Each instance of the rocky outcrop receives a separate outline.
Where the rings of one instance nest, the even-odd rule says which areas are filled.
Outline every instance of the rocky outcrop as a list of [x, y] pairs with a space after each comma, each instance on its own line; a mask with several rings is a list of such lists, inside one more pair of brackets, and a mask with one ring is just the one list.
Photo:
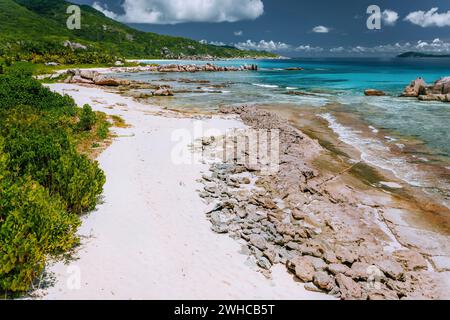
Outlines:
[[401, 96], [404, 97], [417, 97], [420, 95], [425, 94], [425, 92], [427, 85], [423, 79], [423, 78], [420, 77], [415, 80], [411, 82], [409, 86], [407, 86]]
[[[436, 283], [429, 275], [426, 259], [417, 251], [405, 248], [392, 252], [384, 249], [390, 241], [376, 216], [382, 216], [384, 205], [367, 205], [351, 189], [344, 186], [335, 190], [323, 182], [330, 180], [312, 167], [312, 162], [324, 151], [318, 143], [290, 125], [287, 121], [272, 113], [252, 107], [220, 107], [222, 114], [238, 114], [248, 128], [257, 130], [278, 131], [280, 163], [277, 171], [268, 175], [262, 173], [261, 165], [250, 165], [245, 161], [239, 161], [234, 153], [222, 157], [224, 162], [212, 164], [209, 172], [199, 181], [205, 185], [199, 196], [212, 207], [207, 215], [215, 232], [245, 241], [245, 250], [249, 255], [249, 261], [260, 268], [260, 272], [269, 277], [271, 267], [279, 263], [284, 264], [294, 276], [305, 283], [308, 290], [326, 292], [342, 299], [387, 299], [416, 298], [435, 299], [440, 296], [435, 290]], [[224, 136], [225, 141], [214, 138], [204, 138], [199, 147], [202, 152], [214, 150], [216, 146], [231, 145], [239, 139], [239, 132], [232, 136]]]
[[427, 88], [426, 93], [427, 94], [441, 94], [445, 95], [450, 94], [450, 77], [445, 77], [438, 80], [431, 86]]
[[368, 89], [364, 91], [365, 96], [386, 96], [386, 93], [380, 90], [372, 89]]
[[208, 63], [205, 65], [184, 65], [174, 64], [157, 66], [153, 68], [153, 71], [161, 72], [165, 73], [178, 72], [192, 72], [190, 73], [199, 72], [224, 72], [247, 71], [257, 71], [259, 67], [255, 64], [249, 65], [245, 65], [240, 67], [226, 66], [219, 66]]
[[165, 86], [161, 86], [156, 90], [152, 92], [152, 95], [155, 96], [172, 96], [174, 95], [172, 91], [169, 87]]
[[421, 77], [415, 80], [406, 88], [401, 96], [404, 97], [415, 97], [422, 101], [429, 101], [450, 102], [450, 77], [445, 77], [438, 80], [432, 85], [427, 85]]
[[78, 69], [74, 70], [68, 70], [67, 73], [68, 77], [66, 78], [65, 83], [71, 83], [92, 84], [102, 86], [115, 86], [113, 87], [122, 86], [126, 86], [130, 85], [130, 81], [127, 80], [110, 77], [106, 75], [101, 74], [96, 71], [88, 70], [81, 70]]

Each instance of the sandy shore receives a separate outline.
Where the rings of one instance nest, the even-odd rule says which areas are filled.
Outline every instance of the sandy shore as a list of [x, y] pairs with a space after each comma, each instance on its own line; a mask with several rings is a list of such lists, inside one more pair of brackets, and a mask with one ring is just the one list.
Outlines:
[[[159, 108], [137, 103], [131, 99], [98, 89], [66, 84], [51, 84], [50, 89], [71, 95], [80, 106], [88, 102], [94, 109], [112, 115], [120, 115], [131, 127], [124, 129], [116, 129], [118, 136], [109, 148], [101, 154], [98, 160], [107, 177], [103, 198], [96, 211], [84, 217], [79, 233], [82, 239], [82, 246], [74, 254], [75, 259], [67, 263], [59, 262], [49, 266], [46, 271], [53, 275], [55, 280], [52, 286], [38, 293], [44, 299], [333, 299], [328, 295], [306, 291], [303, 284], [295, 280], [281, 264], [272, 269], [273, 276], [270, 281], [247, 263], [248, 256], [241, 252], [241, 243], [228, 237], [214, 233], [205, 215], [208, 208], [195, 191], [202, 188], [197, 180], [209, 167], [203, 164], [176, 165], [170, 157], [176, 142], [171, 141], [173, 132], [178, 129], [184, 129], [194, 132], [199, 120], [203, 128], [213, 128], [223, 130], [242, 127], [241, 121], [216, 117], [201, 120], [158, 116]], [[188, 150], [188, 142], [182, 147]]]

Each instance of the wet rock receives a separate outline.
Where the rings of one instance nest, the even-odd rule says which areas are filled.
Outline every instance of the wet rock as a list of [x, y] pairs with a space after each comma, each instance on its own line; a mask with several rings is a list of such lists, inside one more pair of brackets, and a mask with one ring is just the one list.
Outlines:
[[336, 276], [336, 281], [340, 289], [341, 294], [341, 298], [345, 300], [349, 300], [362, 299], [363, 294], [361, 286], [351, 278], [343, 274], [339, 274], [337, 275]]
[[450, 94], [450, 77], [445, 77], [436, 81], [433, 85], [428, 88], [426, 93], [429, 94], [444, 94], [442, 95]]
[[380, 90], [372, 89], [368, 89], [364, 91], [365, 96], [386, 96], [386, 93]]
[[288, 67], [290, 68], [285, 68], [286, 71], [301, 71], [305, 69], [301, 67]]
[[153, 95], [154, 96], [172, 96], [174, 95], [172, 91], [170, 89], [166, 88], [160, 88], [156, 90], [152, 93]]
[[403, 97], [417, 97], [421, 95], [425, 94], [425, 92], [427, 85], [423, 79], [423, 78], [420, 77], [415, 80], [411, 82], [409, 86], [407, 86], [402, 94]]
[[314, 267], [310, 261], [310, 260], [305, 257], [302, 257], [298, 256], [288, 261], [287, 262], [287, 268], [295, 273], [295, 274], [298, 278], [304, 282], [309, 282], [313, 281], [313, 276], [314, 278], [315, 271]]

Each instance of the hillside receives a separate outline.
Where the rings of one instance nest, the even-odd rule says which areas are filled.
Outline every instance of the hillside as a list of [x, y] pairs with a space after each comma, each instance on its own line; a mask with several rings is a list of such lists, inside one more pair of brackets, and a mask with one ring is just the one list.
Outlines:
[[450, 54], [433, 54], [417, 52], [406, 52], [396, 56], [399, 58], [450, 58]]
[[[275, 55], [266, 52], [242, 51], [235, 48], [201, 44], [197, 41], [184, 38], [167, 36], [139, 31], [111, 19], [89, 6], [84, 5], [80, 6], [82, 11], [82, 30], [69, 30], [66, 26], [67, 15], [66, 9], [70, 2], [58, 0], [0, 0], [0, 55], [10, 57], [14, 60], [18, 59], [36, 62], [45, 62], [57, 60], [62, 63], [72, 63], [76, 62], [85, 63], [92, 62], [97, 63], [115, 59], [119, 57], [130, 58], [179, 58], [197, 56], [209, 56], [227, 58], [253, 56], [262, 56], [271, 57]], [[76, 49], [77, 53], [74, 55], [71, 48], [67, 48], [63, 45], [67, 40], [81, 44], [87, 49]]]

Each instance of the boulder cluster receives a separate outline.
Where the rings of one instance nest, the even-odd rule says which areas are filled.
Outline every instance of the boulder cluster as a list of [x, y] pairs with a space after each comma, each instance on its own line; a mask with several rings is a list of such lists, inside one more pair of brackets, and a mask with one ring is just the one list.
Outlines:
[[93, 84], [101, 86], [113, 86], [118, 87], [116, 86], [130, 85], [130, 81], [127, 80], [114, 78], [100, 73], [96, 71], [88, 70], [83, 70], [77, 69], [75, 70], [68, 70], [67, 73], [68, 77], [66, 78], [65, 83], [74, 83], [89, 84]]
[[149, 84], [134, 81], [130, 81], [123, 79], [111, 77], [107, 75], [98, 73], [100, 72], [89, 70], [71, 70], [67, 71], [68, 77], [64, 82], [66, 83], [91, 84], [101, 86], [122, 87], [126, 87], [126, 89], [152, 89], [151, 93], [146, 93], [145, 96], [173, 96], [174, 94], [170, 86], [166, 85], [158, 86], [153, 86]]
[[199, 72], [220, 72], [243, 71], [257, 71], [258, 67], [256, 64], [240, 66], [241, 67], [229, 66], [219, 66], [208, 63], [204, 65], [186, 65], [172, 64], [168, 65], [152, 66], [152, 71], [168, 73], [169, 72], [192, 72], [190, 73]]
[[409, 86], [407, 86], [401, 96], [404, 97], [413, 97], [417, 98], [422, 101], [433, 101], [450, 102], [450, 77], [445, 77], [438, 80], [432, 85], [427, 85], [423, 78], [418, 78], [411, 82]]
[[[328, 293], [342, 299], [375, 299], [436, 298], [435, 285], [426, 260], [420, 253], [411, 248], [401, 247], [385, 250], [391, 240], [379, 225], [379, 216], [383, 211], [383, 206], [366, 204], [350, 194], [351, 190], [346, 190], [345, 195], [327, 187], [323, 178], [310, 164], [322, 151], [320, 145], [276, 115], [253, 107], [221, 107], [221, 112], [227, 114], [238, 114], [246, 125], [253, 129], [278, 130], [280, 137], [280, 166], [278, 172], [270, 175], [262, 175], [258, 167], [237, 160], [236, 155], [227, 155], [224, 161], [210, 165], [210, 172], [204, 175], [200, 181], [204, 186], [199, 195], [210, 207], [207, 214], [214, 231], [244, 242], [243, 252], [249, 255], [248, 261], [269, 278], [271, 266], [281, 263], [297, 278], [305, 283], [305, 289]], [[210, 137], [202, 140], [202, 150], [216, 148], [215, 141], [221, 140]], [[236, 142], [236, 137], [225, 137], [226, 144]]]

